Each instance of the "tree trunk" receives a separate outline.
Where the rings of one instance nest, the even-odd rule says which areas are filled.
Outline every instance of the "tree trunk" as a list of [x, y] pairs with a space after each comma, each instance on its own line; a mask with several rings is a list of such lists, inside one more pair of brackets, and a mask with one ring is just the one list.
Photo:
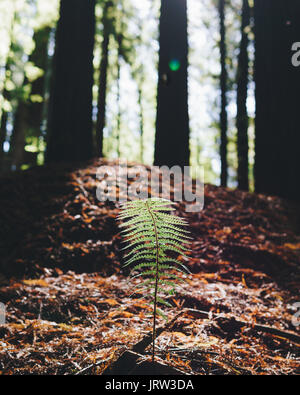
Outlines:
[[56, 35], [56, 45], [54, 59], [53, 76], [50, 97], [48, 128], [48, 142], [46, 156], [46, 162], [61, 161], [74, 161], [90, 159], [93, 155], [92, 112], [93, 62], [93, 56], [95, 25], [95, 0], [61, 0], [60, 15]]
[[106, 111], [106, 102], [107, 86], [108, 60], [108, 55], [110, 36], [110, 20], [108, 15], [109, 11], [113, 4], [109, 0], [105, 4], [103, 11], [102, 23], [103, 27], [103, 37], [101, 55], [101, 60], [99, 69], [100, 73], [99, 80], [99, 88], [97, 108], [98, 110], [97, 114], [96, 129], [96, 152], [99, 157], [103, 157], [103, 133], [105, 125]]
[[140, 115], [139, 113], [140, 129], [140, 160], [142, 164], [144, 160], [144, 115], [142, 97], [143, 99], [142, 86], [142, 81], [140, 85], [138, 88], [138, 101], [139, 109]]
[[[10, 92], [6, 88], [6, 84], [8, 72], [10, 72], [12, 60], [11, 57], [11, 53], [13, 50], [14, 42], [14, 38], [13, 34], [14, 28], [16, 21], [17, 15], [16, 10], [13, 15], [12, 21], [11, 23], [9, 36], [10, 40], [10, 45], [5, 66], [4, 75], [4, 85], [2, 93], [3, 99], [9, 101], [10, 99]], [[7, 136], [7, 130], [8, 112], [3, 108], [2, 108], [0, 128], [0, 169], [2, 166], [2, 162], [4, 154], [3, 146]]]
[[[4, 154], [3, 146], [6, 139], [7, 133], [7, 129], [8, 113], [3, 107], [2, 110], [0, 128], [0, 167]], [[7, 74], [10, 70], [10, 59], [7, 59], [5, 67], [5, 73], [4, 88], [2, 93], [3, 99], [9, 101], [10, 99], [10, 94], [8, 90], [6, 88], [6, 84]]]
[[159, 76], [157, 100], [156, 134], [155, 145], [154, 163], [159, 166], [164, 165], [171, 167], [178, 164], [180, 167], [189, 166], [190, 153], [189, 144], [189, 126], [188, 103], [187, 71], [188, 63], [187, 13], [187, 7], [186, 0], [163, 0], [161, 3], [159, 50]]
[[11, 143], [11, 166], [12, 170], [16, 171], [20, 169], [23, 163], [25, 143], [26, 131], [26, 111], [27, 113], [26, 103], [22, 100], [20, 100], [14, 116], [14, 122]]
[[220, 127], [221, 134], [220, 145], [221, 171], [221, 186], [226, 187], [228, 180], [228, 174], [227, 151], [227, 131], [228, 127], [227, 104], [227, 83], [228, 77], [226, 63], [227, 52], [226, 39], [225, 16], [225, 0], [219, 0], [219, 7], [220, 29], [220, 45], [219, 43], [220, 51], [221, 73], [220, 78], [221, 100]]
[[0, 169], [2, 166], [2, 162], [4, 155], [4, 143], [6, 139], [7, 133], [7, 129], [8, 113], [3, 108], [2, 113], [0, 127]]
[[[24, 162], [24, 150], [26, 142], [26, 135], [29, 135], [39, 137], [41, 133], [41, 125], [43, 117], [43, 104], [44, 98], [45, 78], [48, 56], [48, 43], [51, 28], [47, 27], [43, 27], [45, 28], [35, 31], [33, 39], [35, 43], [35, 48], [29, 57], [29, 61], [44, 71], [43, 75], [32, 82], [31, 87], [31, 99], [20, 98], [18, 104], [14, 117], [14, 122], [11, 143], [11, 164], [13, 170], [19, 170]], [[34, 101], [34, 95], [40, 97], [42, 101]], [[28, 85], [28, 80], [25, 76], [23, 86]]]
[[242, 190], [249, 191], [249, 165], [248, 152], [249, 148], [248, 139], [248, 124], [249, 124], [247, 108], [248, 81], [249, 73], [249, 62], [248, 47], [249, 41], [247, 32], [245, 30], [250, 24], [250, 9], [248, 0], [243, 0], [241, 31], [241, 36], [240, 51], [238, 59], [237, 80], [237, 140], [238, 162], [238, 187]]
[[[44, 74], [32, 82], [31, 89], [31, 93], [32, 99], [28, 102], [27, 107], [27, 113], [28, 111], [26, 122], [30, 130], [30, 134], [36, 136], [40, 136], [41, 132], [41, 125], [43, 120], [45, 97], [45, 86], [46, 76], [48, 65], [48, 45], [50, 36], [51, 28], [47, 26], [37, 31], [34, 34], [33, 39], [35, 43], [35, 48], [29, 59], [37, 67], [43, 70]], [[39, 96], [41, 100], [37, 100]]]
[[120, 144], [121, 124], [121, 103], [120, 98], [121, 100], [120, 93], [120, 87], [121, 67], [120, 63], [121, 61], [120, 49], [121, 47], [121, 38], [119, 38], [118, 41], [118, 47], [117, 68], [117, 107], [118, 111], [117, 114], [117, 132], [116, 136], [117, 140], [117, 155], [119, 159], [121, 155]]
[[262, 1], [256, 0], [254, 4], [255, 24], [255, 53], [256, 109], [255, 174], [255, 186], [257, 192], [271, 194], [296, 200], [300, 200], [299, 175], [300, 154], [299, 113], [300, 69], [292, 64], [292, 44], [300, 41], [300, 26], [298, 22], [298, 16], [300, 12], [300, 3], [293, 0], [266, 0]]

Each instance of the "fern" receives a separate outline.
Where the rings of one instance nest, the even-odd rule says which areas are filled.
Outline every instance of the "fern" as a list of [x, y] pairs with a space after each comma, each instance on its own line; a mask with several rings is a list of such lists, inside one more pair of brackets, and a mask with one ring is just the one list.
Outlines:
[[178, 255], [184, 255], [183, 244], [189, 243], [188, 231], [182, 228], [188, 224], [184, 219], [170, 214], [174, 209], [171, 201], [165, 199], [155, 198], [150, 198], [145, 200], [140, 200], [123, 204], [120, 214], [118, 218], [121, 222], [120, 227], [125, 228], [122, 232], [128, 244], [123, 250], [129, 250], [125, 256], [127, 260], [125, 266], [132, 265], [134, 272], [138, 272], [133, 277], [142, 277], [142, 282], [135, 287], [144, 291], [151, 296], [151, 302], [153, 305], [153, 327], [152, 334], [153, 338], [152, 351], [152, 361], [154, 361], [155, 355], [156, 320], [157, 314], [167, 319], [158, 305], [165, 305], [171, 308], [171, 305], [164, 299], [163, 295], [170, 294], [174, 294], [175, 286], [174, 280], [181, 280], [178, 276], [176, 272], [183, 272], [187, 270], [181, 262], [173, 257], [174, 253]]

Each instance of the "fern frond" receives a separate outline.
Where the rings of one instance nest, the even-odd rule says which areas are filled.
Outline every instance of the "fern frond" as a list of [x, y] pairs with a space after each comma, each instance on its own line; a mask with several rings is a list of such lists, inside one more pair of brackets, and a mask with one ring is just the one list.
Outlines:
[[185, 273], [189, 271], [179, 260], [172, 257], [170, 253], [186, 257], [185, 253], [186, 249], [184, 246], [190, 242], [189, 231], [183, 228], [188, 225], [186, 219], [171, 214], [175, 209], [172, 202], [168, 200], [159, 198], [151, 198], [149, 199], [123, 203], [118, 218], [122, 222], [119, 226], [127, 244], [122, 250], [130, 250], [125, 256], [126, 260], [125, 266], [132, 265], [132, 270], [137, 273], [132, 278], [141, 278], [141, 282], [133, 287], [134, 293], [139, 290], [149, 292], [153, 306], [153, 344], [152, 357], [154, 360], [156, 321], [156, 315], [159, 314], [166, 318], [164, 314], [157, 306], [158, 303], [166, 306], [171, 307], [169, 303], [165, 301], [162, 295], [168, 294], [173, 295], [175, 291], [176, 282], [183, 281], [178, 275], [180, 273]]

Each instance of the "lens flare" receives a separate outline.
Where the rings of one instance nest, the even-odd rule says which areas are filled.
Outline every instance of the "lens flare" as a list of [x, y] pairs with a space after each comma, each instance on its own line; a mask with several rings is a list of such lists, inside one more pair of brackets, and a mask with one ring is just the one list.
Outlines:
[[169, 67], [171, 71], [178, 71], [181, 65], [179, 60], [175, 59], [172, 59], [169, 63]]

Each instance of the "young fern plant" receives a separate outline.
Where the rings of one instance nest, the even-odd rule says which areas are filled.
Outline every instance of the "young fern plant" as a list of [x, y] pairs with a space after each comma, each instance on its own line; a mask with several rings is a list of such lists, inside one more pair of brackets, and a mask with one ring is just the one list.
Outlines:
[[168, 200], [159, 198], [151, 198], [144, 200], [139, 200], [123, 204], [118, 219], [123, 222], [118, 226], [125, 228], [122, 232], [128, 244], [124, 249], [129, 249], [129, 251], [125, 256], [127, 259], [125, 266], [132, 265], [134, 271], [138, 273], [132, 278], [141, 277], [143, 281], [134, 288], [142, 290], [150, 297], [153, 305], [152, 354], [152, 361], [154, 362], [155, 354], [156, 320], [158, 314], [167, 319], [158, 305], [172, 306], [163, 298], [168, 294], [174, 294], [175, 285], [174, 280], [183, 281], [178, 276], [178, 272], [185, 272], [189, 270], [179, 260], [173, 257], [178, 255], [185, 256], [185, 250], [183, 245], [189, 243], [189, 232], [183, 227], [189, 224], [182, 218], [173, 215], [169, 212], [176, 210], [171, 206], [175, 204]]

